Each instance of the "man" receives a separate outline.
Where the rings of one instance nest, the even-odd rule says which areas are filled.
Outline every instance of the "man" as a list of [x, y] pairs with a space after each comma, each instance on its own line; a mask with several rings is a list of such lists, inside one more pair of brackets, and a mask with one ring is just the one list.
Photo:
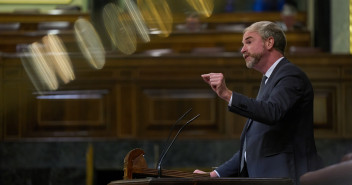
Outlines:
[[297, 7], [296, 3], [292, 2], [288, 2], [284, 4], [281, 13], [281, 22], [277, 22], [277, 24], [279, 24], [284, 31], [305, 30], [304, 29], [304, 25], [296, 19], [297, 15]]
[[[227, 88], [223, 74], [219, 73], [215, 73], [203, 74], [202, 77], [211, 87], [217, 94], [221, 98], [228, 102], [228, 107], [230, 111], [248, 118], [247, 122], [241, 136], [241, 149], [228, 161], [210, 173], [210, 177], [224, 177], [237, 176], [271, 178], [275, 178], [288, 177], [293, 179], [295, 184], [299, 184], [299, 177], [308, 171], [315, 170], [320, 166], [316, 149], [313, 130], [313, 89], [309, 80], [305, 74], [300, 69], [290, 62], [284, 57], [284, 53], [286, 45], [286, 38], [284, 33], [277, 24], [266, 21], [261, 21], [253, 24], [244, 30], [242, 53], [248, 68], [252, 68], [260, 72], [266, 78], [261, 87], [256, 99], [249, 98], [236, 92], [233, 92]], [[194, 173], [206, 173], [200, 170], [195, 170]]]

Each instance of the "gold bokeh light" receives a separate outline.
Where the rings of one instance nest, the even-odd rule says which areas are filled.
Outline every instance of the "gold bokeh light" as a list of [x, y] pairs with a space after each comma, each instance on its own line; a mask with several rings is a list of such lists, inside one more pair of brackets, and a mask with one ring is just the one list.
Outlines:
[[81, 18], [77, 20], [76, 19], [74, 26], [74, 31], [76, 39], [82, 53], [92, 67], [96, 69], [102, 69], [105, 64], [105, 50], [101, 40], [98, 34], [93, 26], [88, 20]]
[[160, 36], [164, 37], [168, 37], [170, 34], [172, 30], [173, 18], [172, 13], [168, 4], [167, 1], [163, 0], [137, 0], [137, 4], [143, 16], [146, 23], [151, 30], [158, 32]]
[[142, 15], [140, 11], [134, 2], [135, 1], [127, 0], [121, 0], [120, 2], [122, 5], [122, 7], [126, 7], [127, 10], [134, 24], [137, 31], [143, 42], [150, 42], [149, 31], [146, 25]]
[[187, 0], [187, 1], [191, 7], [193, 7], [196, 12], [197, 10], [197, 13], [206, 17], [210, 17], [212, 15], [214, 7], [214, 0]]
[[115, 47], [121, 52], [125, 54], [132, 54], [136, 51], [137, 43], [137, 36], [130, 17], [119, 7], [114, 3], [108, 3], [108, 4], [104, 6], [103, 13], [103, 19], [106, 30], [111, 40], [113, 46]]
[[42, 40], [45, 47], [47, 58], [47, 60], [51, 62], [56, 73], [65, 84], [75, 79], [75, 77], [71, 61], [68, 55], [64, 45], [61, 39], [56, 35], [48, 35], [44, 37], [43, 36]]
[[38, 91], [49, 90], [57, 90], [59, 86], [58, 80], [57, 80], [53, 66], [51, 62], [47, 60], [44, 46], [37, 42], [35, 42], [30, 45], [29, 44], [28, 51], [27, 60], [23, 61], [24, 62], [29, 62], [23, 65], [27, 67], [26, 71], [32, 71], [28, 73], [31, 77], [32, 82]]

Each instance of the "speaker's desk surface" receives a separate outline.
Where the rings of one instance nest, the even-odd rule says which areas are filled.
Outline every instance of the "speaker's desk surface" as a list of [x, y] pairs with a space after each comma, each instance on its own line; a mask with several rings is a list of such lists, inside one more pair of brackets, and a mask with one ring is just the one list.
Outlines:
[[210, 185], [214, 184], [221, 185], [293, 185], [293, 183], [291, 179], [281, 178], [141, 178], [143, 179], [120, 180], [110, 182], [108, 185], [164, 185]]

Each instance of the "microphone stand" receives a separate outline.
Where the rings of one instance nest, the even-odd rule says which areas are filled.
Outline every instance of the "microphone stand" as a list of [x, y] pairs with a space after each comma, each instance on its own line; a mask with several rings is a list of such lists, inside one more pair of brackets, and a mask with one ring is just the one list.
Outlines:
[[[177, 124], [193, 109], [191, 107], [189, 110], [184, 113], [184, 114], [179, 117], [177, 121], [173, 124], [169, 132], [167, 139], [164, 144], [163, 147], [163, 151], [162, 149], [161, 155], [163, 155], [165, 151], [166, 147], [169, 142], [172, 132]], [[157, 165], [160, 161], [160, 157], [159, 159]]]
[[169, 150], [175, 141], [178, 135], [180, 134], [181, 130], [191, 122], [200, 116], [200, 114], [197, 115], [184, 124], [178, 131], [174, 137], [171, 143], [170, 143], [165, 151], [161, 157], [158, 163], [157, 167], [158, 173], [158, 174], [159, 179], [162, 175], [162, 172], [161, 167], [163, 160]]

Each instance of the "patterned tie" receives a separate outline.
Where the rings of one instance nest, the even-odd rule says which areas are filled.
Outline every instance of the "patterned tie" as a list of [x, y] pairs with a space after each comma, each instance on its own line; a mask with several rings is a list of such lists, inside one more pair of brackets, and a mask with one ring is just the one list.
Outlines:
[[[242, 171], [244, 166], [245, 160], [246, 144], [246, 135], [247, 129], [251, 123], [253, 121], [251, 120], [250, 119], [245, 128], [244, 138], [244, 142], [242, 148], [241, 158], [240, 167], [240, 171]], [[257, 100], [258, 98], [262, 92], [264, 88], [266, 79], [268, 78], [264, 75], [262, 78], [262, 79], [259, 90], [257, 97]]]

